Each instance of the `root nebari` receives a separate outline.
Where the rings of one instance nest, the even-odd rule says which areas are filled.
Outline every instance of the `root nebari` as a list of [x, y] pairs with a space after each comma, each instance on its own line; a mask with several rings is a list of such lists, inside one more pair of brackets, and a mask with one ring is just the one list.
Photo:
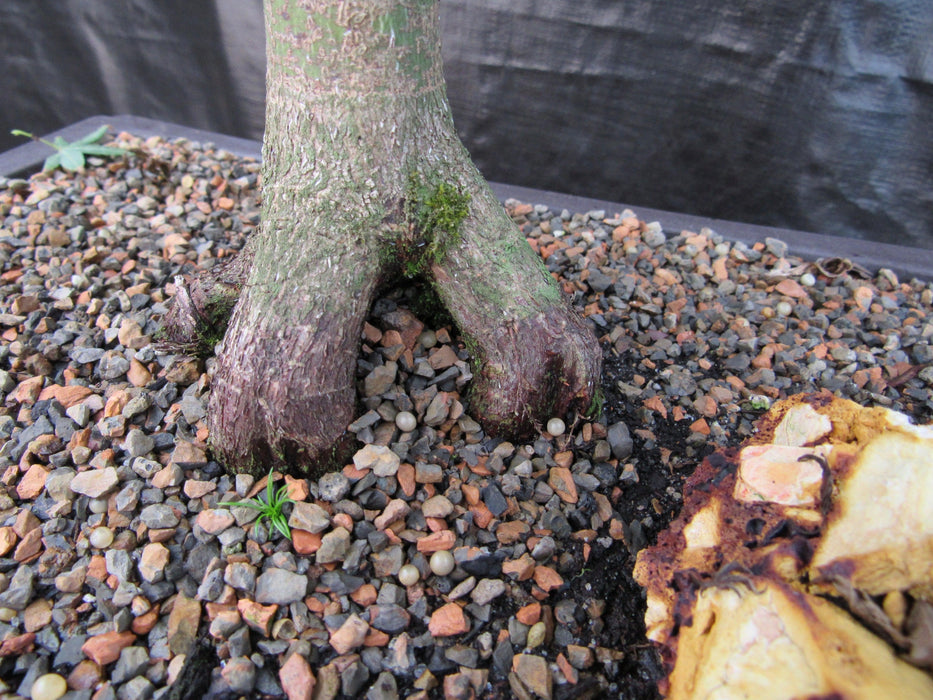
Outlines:
[[[377, 290], [400, 271], [397, 240], [379, 235], [328, 245], [326, 253], [302, 238], [299, 221], [293, 229], [281, 224], [269, 240], [261, 233], [235, 261], [179, 286], [173, 307], [166, 320], [167, 345], [210, 353], [223, 336], [212, 385], [208, 420], [214, 454], [232, 471], [264, 475], [272, 465], [296, 475], [312, 476], [344, 464], [355, 441], [345, 430], [356, 414], [355, 371], [362, 325]], [[474, 378], [468, 399], [470, 411], [489, 433], [520, 440], [532, 436], [550, 417], [587, 412], [597, 394], [602, 357], [596, 338], [580, 316], [564, 301], [556, 284], [487, 187], [470, 192], [469, 211], [458, 231], [414, 230], [414, 236], [428, 245], [435, 236], [444, 236], [422, 260], [422, 274], [434, 288], [468, 344], [474, 362]], [[286, 230], [298, 244], [287, 244]]]
[[175, 279], [176, 292], [169, 310], [163, 322], [162, 333], [158, 346], [159, 351], [204, 356], [213, 354], [214, 348], [223, 338], [230, 318], [250, 269], [252, 255], [248, 247], [230, 261], [217, 265], [189, 280], [179, 277]]

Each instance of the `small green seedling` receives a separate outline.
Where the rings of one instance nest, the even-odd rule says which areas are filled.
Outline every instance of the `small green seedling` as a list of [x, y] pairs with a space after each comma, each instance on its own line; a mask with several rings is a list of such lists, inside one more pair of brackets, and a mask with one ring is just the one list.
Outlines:
[[294, 500], [287, 496], [287, 485], [283, 485], [276, 491], [273, 484], [273, 472], [271, 469], [268, 476], [265, 501], [258, 497], [243, 501], [221, 503], [220, 505], [228, 507], [246, 507], [259, 511], [259, 516], [254, 524], [258, 525], [266, 517], [275, 529], [287, 538], [291, 540], [291, 533], [283, 509], [285, 503], [294, 503]]
[[75, 171], [85, 166], [85, 156], [107, 156], [114, 157], [124, 155], [128, 150], [120, 148], [97, 145], [106, 134], [108, 126], [104, 125], [85, 136], [71, 143], [67, 142], [60, 136], [51, 141], [38, 137], [31, 133], [17, 129], [11, 131], [12, 135], [23, 136], [44, 144], [57, 151], [44, 160], [43, 171], [47, 172], [59, 167], [69, 171]]

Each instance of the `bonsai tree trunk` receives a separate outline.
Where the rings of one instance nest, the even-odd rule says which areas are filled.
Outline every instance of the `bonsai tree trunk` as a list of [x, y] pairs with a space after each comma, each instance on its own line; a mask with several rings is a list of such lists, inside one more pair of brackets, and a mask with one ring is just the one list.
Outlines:
[[234, 264], [183, 287], [167, 322], [168, 337], [184, 344], [233, 314], [218, 353], [209, 408], [211, 447], [230, 470], [264, 474], [272, 465], [306, 476], [342, 463], [353, 438], [345, 431], [355, 412], [355, 370], [363, 323], [378, 288], [403, 272], [420, 274], [432, 284], [466, 340], [475, 366], [468, 407], [489, 433], [518, 438], [527, 436], [551, 416], [588, 409], [597, 392], [602, 357], [594, 335], [562, 298], [559, 287], [498, 202], [457, 137], [446, 96], [442, 68], [436, 2], [423, 0], [265, 0], [268, 69], [261, 228]]

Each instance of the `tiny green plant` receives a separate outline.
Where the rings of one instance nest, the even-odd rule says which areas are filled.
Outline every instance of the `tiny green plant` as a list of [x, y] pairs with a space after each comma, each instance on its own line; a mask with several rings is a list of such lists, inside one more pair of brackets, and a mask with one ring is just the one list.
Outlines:
[[23, 136], [44, 144], [57, 151], [44, 160], [43, 169], [44, 173], [61, 166], [64, 170], [75, 171], [85, 166], [85, 156], [105, 156], [114, 157], [124, 155], [128, 150], [120, 148], [100, 145], [98, 143], [106, 134], [108, 127], [104, 125], [74, 142], [67, 142], [61, 136], [57, 136], [51, 141], [38, 137], [31, 133], [17, 129], [11, 131], [12, 135]]
[[276, 492], [273, 482], [273, 471], [270, 470], [267, 481], [266, 496], [265, 501], [258, 497], [243, 501], [226, 502], [219, 505], [229, 507], [246, 507], [259, 511], [259, 516], [256, 521], [257, 526], [265, 517], [269, 520], [272, 526], [287, 538], [291, 540], [291, 533], [283, 509], [284, 505], [295, 501], [287, 496], [287, 485], [282, 485]]

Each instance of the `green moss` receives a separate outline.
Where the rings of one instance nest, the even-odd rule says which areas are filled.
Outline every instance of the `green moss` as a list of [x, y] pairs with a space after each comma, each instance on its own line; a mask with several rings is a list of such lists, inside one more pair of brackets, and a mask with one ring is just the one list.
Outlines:
[[597, 387], [589, 406], [584, 413], [585, 418], [597, 420], [602, 415], [605, 404], [605, 397], [601, 388], [602, 387]]
[[197, 340], [195, 353], [198, 357], [205, 358], [212, 356], [215, 348], [224, 338], [232, 311], [236, 303], [236, 297], [218, 296], [211, 300], [205, 309], [206, 315], [200, 319], [196, 327]]
[[409, 258], [404, 260], [402, 271], [404, 276], [409, 279], [413, 279], [419, 276], [422, 270], [422, 261], [420, 257], [416, 258]]
[[417, 250], [406, 256], [403, 262], [403, 270], [407, 277], [413, 277], [423, 272], [426, 267], [441, 260], [447, 250], [461, 243], [460, 227], [469, 213], [470, 196], [457, 185], [441, 180], [437, 177], [424, 178], [414, 173], [409, 179], [409, 185], [405, 208], [406, 218], [423, 243], [417, 246]]
[[460, 237], [459, 229], [463, 221], [469, 213], [470, 196], [462, 192], [459, 187], [441, 181], [429, 189], [430, 194], [426, 198], [421, 200], [417, 215], [419, 226], [424, 230], [433, 231], [435, 241], [443, 237], [450, 244], [459, 243]]

